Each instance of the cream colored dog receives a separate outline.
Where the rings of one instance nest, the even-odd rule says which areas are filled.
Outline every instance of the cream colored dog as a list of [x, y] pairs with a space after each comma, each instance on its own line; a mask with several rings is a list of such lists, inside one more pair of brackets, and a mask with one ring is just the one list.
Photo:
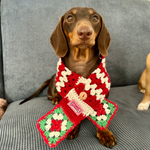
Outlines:
[[149, 108], [150, 102], [150, 53], [149, 53], [146, 60], [146, 68], [143, 72], [138, 83], [138, 85], [140, 92], [144, 93], [144, 95], [143, 99], [139, 105], [138, 105], [137, 109], [140, 110], [147, 110]]

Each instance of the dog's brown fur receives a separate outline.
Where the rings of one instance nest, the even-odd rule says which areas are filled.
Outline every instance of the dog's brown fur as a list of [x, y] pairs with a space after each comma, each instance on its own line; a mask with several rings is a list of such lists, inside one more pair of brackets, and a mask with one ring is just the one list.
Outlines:
[[[72, 71], [86, 78], [97, 68], [101, 60], [99, 59], [100, 55], [107, 56], [107, 51], [111, 41], [109, 33], [106, 28], [103, 19], [94, 9], [90, 8], [84, 8], [76, 7], [66, 12], [60, 19], [59, 23], [54, 31], [51, 36], [50, 41], [54, 49], [57, 56], [62, 57], [62, 60], [66, 66], [68, 68]], [[22, 103], [30, 99], [39, 93], [44, 87], [49, 86], [47, 95], [48, 99], [52, 101], [53, 104], [58, 104], [62, 98], [58, 93], [55, 86], [55, 74], [51, 79], [46, 81], [39, 89], [36, 93], [21, 103]], [[113, 135], [108, 129], [102, 130], [97, 129], [97, 136], [102, 145], [112, 148], [116, 144], [116, 139]], [[67, 139], [71, 139], [75, 138], [78, 134], [79, 126], [78, 126], [68, 135]]]
[[144, 93], [144, 95], [143, 99], [140, 104], [139, 104], [137, 109], [140, 110], [147, 110], [150, 104], [150, 54], [148, 54], [146, 61], [146, 68], [143, 72], [138, 83], [138, 87], [140, 91], [140, 92]]

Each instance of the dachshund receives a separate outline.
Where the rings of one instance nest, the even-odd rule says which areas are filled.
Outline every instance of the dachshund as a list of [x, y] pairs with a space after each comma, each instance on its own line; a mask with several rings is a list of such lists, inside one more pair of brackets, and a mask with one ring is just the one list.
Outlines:
[[[60, 19], [58, 24], [56, 28], [53, 32], [50, 38], [50, 42], [57, 56], [61, 57], [63, 62], [68, 69], [86, 78], [98, 67], [101, 61], [99, 56], [106, 56], [108, 55], [107, 51], [111, 40], [110, 35], [106, 27], [103, 19], [94, 9], [86, 7], [82, 8], [83, 7], [75, 7], [66, 12]], [[42, 86], [31, 96], [20, 103], [21, 104], [29, 100], [41, 92], [45, 88], [48, 86], [48, 90], [47, 95], [48, 99], [52, 101], [53, 104], [57, 104], [61, 101], [62, 97], [58, 93], [55, 86], [55, 81], [56, 73], [52, 78], [44, 82]], [[115, 145], [117, 141], [113, 134], [109, 129], [101, 130], [97, 128], [97, 137], [102, 145], [111, 148]], [[74, 139], [78, 134], [79, 128], [79, 124], [73, 131], [68, 134], [67, 139]]]

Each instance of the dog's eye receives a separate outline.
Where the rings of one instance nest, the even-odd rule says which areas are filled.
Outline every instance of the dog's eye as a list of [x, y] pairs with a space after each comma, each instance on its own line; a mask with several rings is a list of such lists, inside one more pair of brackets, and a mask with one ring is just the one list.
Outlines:
[[93, 16], [92, 19], [93, 22], [97, 22], [98, 20], [98, 16]]
[[70, 14], [67, 18], [67, 21], [70, 22], [74, 21], [74, 17], [71, 15]]

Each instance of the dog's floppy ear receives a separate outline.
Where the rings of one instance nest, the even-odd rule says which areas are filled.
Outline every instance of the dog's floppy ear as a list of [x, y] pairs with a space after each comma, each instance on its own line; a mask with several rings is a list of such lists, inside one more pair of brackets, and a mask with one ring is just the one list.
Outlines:
[[111, 39], [110, 36], [110, 35], [107, 29], [106, 28], [105, 24], [102, 17], [100, 15], [101, 21], [101, 28], [97, 39], [97, 43], [98, 49], [101, 55], [105, 56], [108, 55], [107, 51], [110, 44]]
[[63, 31], [63, 15], [60, 19], [58, 24], [56, 28], [53, 32], [50, 38], [50, 42], [54, 49], [57, 56], [62, 57], [64, 57], [66, 54], [68, 50], [67, 42]]

